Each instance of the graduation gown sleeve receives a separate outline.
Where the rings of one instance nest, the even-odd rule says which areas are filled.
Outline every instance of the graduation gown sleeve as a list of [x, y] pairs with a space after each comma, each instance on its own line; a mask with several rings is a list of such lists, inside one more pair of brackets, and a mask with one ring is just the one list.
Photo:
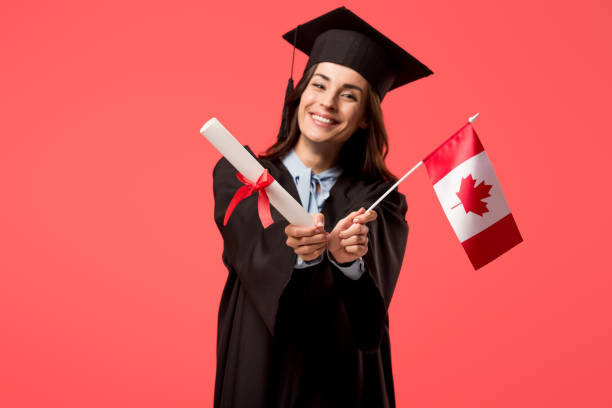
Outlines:
[[[270, 333], [274, 333], [275, 321], [280, 297], [291, 276], [296, 257], [291, 249], [285, 244], [286, 238], [284, 229], [289, 223], [271, 206], [272, 216], [275, 222], [266, 229], [262, 227], [258, 214], [257, 204], [258, 192], [238, 203], [226, 226], [222, 225], [226, 210], [237, 189], [244, 185], [236, 178], [237, 170], [223, 157], [215, 167], [213, 173], [213, 188], [215, 201], [214, 218], [224, 240], [223, 262], [231, 272], [235, 272], [247, 296], [263, 320]], [[279, 172], [267, 165], [269, 172], [278, 180]]]
[[[356, 344], [361, 350], [370, 350], [378, 348], [388, 327], [387, 312], [400, 271], [407, 241], [408, 228], [405, 218], [407, 207], [405, 197], [395, 190], [385, 198], [376, 209], [378, 217], [375, 221], [369, 223], [368, 243], [368, 251], [364, 257], [366, 272], [357, 280], [351, 280], [334, 267], [334, 276], [340, 290]], [[346, 212], [363, 207], [367, 208], [394, 183], [390, 181], [367, 186], [353, 186], [348, 195], [352, 206]]]

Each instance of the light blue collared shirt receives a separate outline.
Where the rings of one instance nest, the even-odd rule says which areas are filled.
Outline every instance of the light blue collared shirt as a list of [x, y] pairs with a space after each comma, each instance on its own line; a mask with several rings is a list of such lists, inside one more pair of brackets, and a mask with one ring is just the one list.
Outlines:
[[[297, 155], [293, 149], [282, 159], [282, 164], [286, 167], [294, 179], [301, 202], [305, 209], [311, 214], [320, 213], [325, 201], [329, 196], [331, 189], [342, 172], [341, 168], [336, 166], [317, 174], [312, 172], [311, 168], [306, 167]], [[339, 265], [326, 251], [329, 260], [341, 271], [348, 277], [355, 280], [359, 279], [366, 269], [361, 258], [355, 261], [351, 265], [344, 267]], [[315, 265], [322, 261], [323, 253], [319, 258], [309, 261], [304, 261], [299, 255], [296, 261], [295, 268], [300, 269]]]

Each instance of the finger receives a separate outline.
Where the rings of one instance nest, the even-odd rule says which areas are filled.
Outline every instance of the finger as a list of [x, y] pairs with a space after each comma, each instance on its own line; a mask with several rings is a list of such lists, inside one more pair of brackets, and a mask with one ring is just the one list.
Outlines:
[[351, 213], [352, 217], [351, 218], [351, 222], [352, 222], [354, 218], [361, 215], [365, 213], [365, 210], [362, 206], [360, 209]]
[[310, 261], [315, 259], [319, 257], [323, 252], [325, 250], [325, 246], [323, 246], [323, 247], [317, 250], [316, 250], [310, 254], [308, 254], [300, 255], [301, 258], [306, 261]]
[[362, 256], [366, 254], [368, 249], [367, 246], [361, 245], [351, 245], [344, 248], [346, 252], [350, 253], [357, 256]]
[[313, 214], [313, 219], [314, 225], [315, 227], [323, 229], [324, 227], [324, 215], [321, 213], [315, 213], [317, 214]]
[[312, 236], [323, 231], [317, 227], [301, 227], [293, 224], [289, 224], [285, 229], [286, 236], [299, 237], [303, 237]]
[[356, 216], [353, 220], [354, 223], [359, 223], [364, 224], [373, 221], [377, 219], [377, 215], [376, 211], [372, 210], [366, 212], [362, 215], [360, 215]]
[[362, 245], [367, 246], [368, 242], [368, 239], [366, 235], [354, 235], [350, 237], [345, 239], [341, 239], [340, 243], [343, 247], [355, 245]]
[[327, 244], [321, 244], [317, 245], [306, 245], [300, 246], [294, 249], [295, 253], [301, 256], [303, 255], [307, 255], [325, 248]]
[[369, 232], [369, 228], [363, 224], [355, 223], [350, 226], [350, 227], [339, 233], [339, 237], [342, 239], [347, 238], [353, 235], [363, 235], [368, 233]]
[[317, 234], [310, 237], [298, 237], [288, 236], [286, 244], [291, 247], [296, 247], [302, 245], [308, 245], [324, 243], [328, 242], [329, 233], [323, 232], [324, 233]]
[[364, 209], [360, 208], [359, 210], [351, 212], [344, 218], [339, 221], [338, 224], [341, 230], [348, 228], [352, 223], [354, 218], [362, 213], [363, 213]]

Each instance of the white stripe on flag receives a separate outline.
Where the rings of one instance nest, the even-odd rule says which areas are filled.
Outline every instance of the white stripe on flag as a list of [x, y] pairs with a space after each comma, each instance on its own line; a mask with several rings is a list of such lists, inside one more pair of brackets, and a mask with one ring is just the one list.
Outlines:
[[[443, 209], [458, 238], [462, 242], [477, 234], [501, 219], [510, 213], [499, 182], [486, 152], [483, 151], [461, 163], [441, 179], [433, 186]], [[487, 211], [480, 215], [473, 212], [466, 212], [457, 194], [460, 190], [462, 179], [469, 175], [476, 181], [475, 187], [484, 181], [488, 185], [492, 185], [489, 192], [490, 196], [481, 200], [487, 203]]]

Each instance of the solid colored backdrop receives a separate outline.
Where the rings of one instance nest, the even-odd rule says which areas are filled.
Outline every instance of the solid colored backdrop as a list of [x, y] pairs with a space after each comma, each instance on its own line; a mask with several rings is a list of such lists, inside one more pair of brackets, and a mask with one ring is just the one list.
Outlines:
[[[206, 120], [215, 115], [243, 143], [260, 152], [274, 141], [291, 60], [291, 48], [280, 36], [296, 25], [343, 4], [326, 1], [292, 2], [121, 1], [83, 2], [60, 0], [3, 3], [0, 14], [0, 368], [0, 407], [211, 407], [214, 379], [217, 308], [226, 273], [221, 261], [222, 242], [212, 215], [212, 168], [220, 156], [197, 131]], [[477, 112], [482, 114], [474, 124], [492, 161], [525, 242], [487, 266], [475, 272], [440, 208], [424, 169], [419, 169], [399, 188], [408, 198], [409, 241], [401, 275], [390, 310], [393, 365], [398, 407], [612, 407], [612, 309], [610, 185], [611, 127], [609, 119], [612, 63], [610, 55], [612, 5], [603, 1], [431, 1], [346, 1], [347, 6], [427, 64], [435, 75], [388, 94], [383, 103], [390, 139], [389, 167], [400, 176]], [[298, 80], [306, 59], [298, 52], [294, 77]]]

